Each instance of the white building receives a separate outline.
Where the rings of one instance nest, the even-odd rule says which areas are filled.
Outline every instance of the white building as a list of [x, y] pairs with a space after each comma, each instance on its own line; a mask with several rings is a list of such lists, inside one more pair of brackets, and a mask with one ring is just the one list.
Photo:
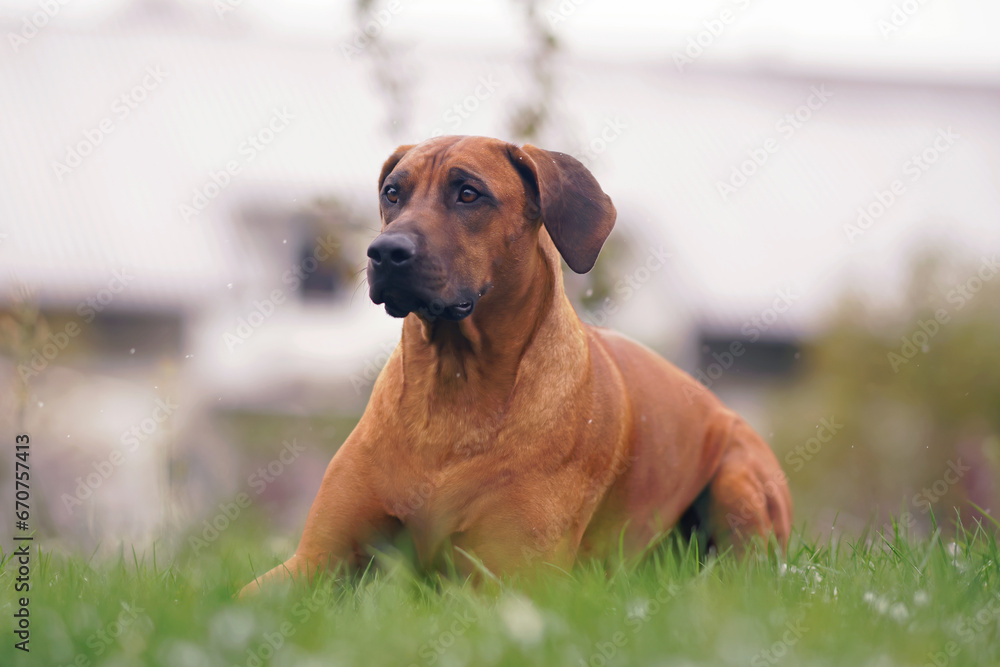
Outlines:
[[[241, 487], [231, 472], [235, 445], [199, 439], [214, 410], [248, 408], [296, 414], [351, 413], [363, 404], [372, 372], [398, 337], [399, 324], [369, 302], [363, 285], [324, 299], [304, 298], [297, 282], [284, 280], [328, 232], [314, 202], [330, 196], [347, 205], [363, 228], [344, 234], [340, 259], [362, 270], [366, 240], [378, 231], [374, 178], [393, 147], [441, 132], [506, 136], [511, 109], [536, 93], [519, 43], [465, 37], [446, 47], [430, 33], [440, 15], [410, 7], [391, 24], [407, 74], [406, 125], [388, 137], [384, 104], [368, 57], [344, 58], [342, 44], [353, 36], [348, 25], [322, 32], [259, 23], [264, 8], [218, 17], [207, 4], [152, 2], [111, 7], [88, 17], [58, 16], [23, 43], [3, 43], [0, 69], [0, 311], [9, 310], [23, 285], [48, 317], [55, 335], [74, 322], [82, 332], [31, 377], [24, 424], [15, 424], [14, 401], [3, 400], [0, 423], [33, 432], [57, 471], [44, 490], [54, 525], [76, 525], [62, 498], [166, 398], [181, 406], [140, 451], [88, 498], [88, 514], [106, 531], [135, 535], [164, 519], [170, 485], [162, 462], [194, 456], [204, 477], [191, 508]], [[805, 57], [801, 42], [782, 57], [763, 47], [740, 53], [733, 44], [764, 44], [734, 30], [733, 40], [713, 42], [679, 68], [677, 58], [703, 30], [697, 18], [658, 41], [645, 33], [640, 51], [623, 57], [594, 30], [574, 39], [555, 65], [554, 123], [545, 132], [548, 146], [585, 158], [620, 210], [618, 233], [630, 239], [632, 252], [614, 268], [627, 280], [655, 249], [670, 254], [670, 263], [624, 295], [615, 293], [608, 322], [657, 347], [688, 368], [696, 367], [698, 334], [735, 336], [787, 294], [780, 316], [762, 332], [794, 338], [817, 330], [843, 288], [860, 284], [874, 302], [896, 299], [912, 252], [936, 244], [972, 258], [1000, 248], [998, 80], [979, 53], [944, 70], [900, 60], [876, 67], [855, 58]], [[21, 33], [29, 8], [0, 17], [0, 34]], [[0, 376], [15, 380], [16, 365], [0, 356]], [[95, 300], [103, 311], [90, 322], [87, 302]], [[585, 7], [575, 19], [592, 28]]]

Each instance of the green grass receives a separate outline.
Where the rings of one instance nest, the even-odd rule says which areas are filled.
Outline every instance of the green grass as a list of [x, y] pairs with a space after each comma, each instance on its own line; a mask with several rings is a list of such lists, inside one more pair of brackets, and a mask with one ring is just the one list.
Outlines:
[[[0, 665], [156, 665], [186, 667], [205, 665], [726, 665], [1000, 665], [1000, 575], [995, 527], [976, 526], [947, 540], [875, 535], [821, 542], [794, 539], [786, 560], [762, 557], [741, 560], [725, 555], [701, 563], [693, 550], [674, 542], [631, 569], [582, 564], [569, 574], [552, 569], [532, 579], [475, 586], [460, 580], [413, 574], [404, 562], [386, 560], [382, 567], [347, 577], [330, 577], [311, 586], [279, 587], [245, 603], [232, 597], [251, 576], [250, 555], [258, 572], [275, 561], [258, 547], [217, 541], [214, 552], [182, 556], [171, 564], [129, 553], [108, 563], [49, 553], [34, 554], [30, 655], [15, 651], [10, 633], [4, 632]], [[1, 570], [3, 615], [9, 628], [15, 571], [7, 553]]]

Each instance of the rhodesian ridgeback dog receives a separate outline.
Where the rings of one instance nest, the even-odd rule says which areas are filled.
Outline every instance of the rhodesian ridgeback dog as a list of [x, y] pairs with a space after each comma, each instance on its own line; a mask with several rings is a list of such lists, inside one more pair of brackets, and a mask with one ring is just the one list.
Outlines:
[[620, 552], [640, 555], [680, 521], [697, 523], [719, 548], [745, 549], [756, 536], [788, 545], [792, 506], [784, 473], [768, 445], [700, 383], [648, 349], [615, 332], [581, 323], [564, 291], [560, 256], [577, 274], [590, 271], [616, 220], [616, 208], [584, 165], [568, 155], [487, 138], [451, 136], [397, 149], [385, 163], [378, 181], [382, 231], [368, 249], [367, 277], [372, 300], [403, 321], [401, 340], [376, 381], [366, 411], [327, 468], [295, 555], [243, 589], [253, 590], [268, 580], [311, 575], [337, 564], [355, 564], [372, 556], [367, 547], [407, 530], [421, 565], [433, 568], [448, 562], [461, 573], [512, 573], [544, 561], [566, 569], [580, 557], [613, 558]]

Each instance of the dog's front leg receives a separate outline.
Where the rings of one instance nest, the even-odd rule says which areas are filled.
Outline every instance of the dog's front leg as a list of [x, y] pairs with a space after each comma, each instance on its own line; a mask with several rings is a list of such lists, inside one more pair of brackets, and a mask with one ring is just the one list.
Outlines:
[[392, 521], [372, 489], [372, 477], [359, 427], [354, 431], [330, 462], [319, 490], [308, 515], [303, 534], [295, 554], [282, 564], [272, 569], [245, 586], [240, 593], [240, 598], [254, 593], [269, 582], [289, 579], [312, 581], [316, 574], [341, 564], [351, 564], [355, 556], [371, 539], [375, 533]]

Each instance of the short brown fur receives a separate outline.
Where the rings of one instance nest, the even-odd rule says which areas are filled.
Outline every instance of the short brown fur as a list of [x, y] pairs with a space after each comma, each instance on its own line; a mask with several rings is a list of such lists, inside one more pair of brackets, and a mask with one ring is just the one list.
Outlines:
[[[295, 555], [244, 588], [243, 594], [271, 580], [312, 574], [338, 563], [355, 564], [372, 542], [408, 530], [421, 561], [431, 567], [445, 554], [466, 574], [476, 571], [469, 553], [495, 574], [522, 570], [544, 561], [568, 568], [578, 557], [613, 557], [621, 537], [627, 554], [639, 554], [668, 531], [706, 488], [710, 499], [705, 528], [717, 545], [744, 549], [751, 538], [773, 536], [785, 547], [790, 533], [791, 502], [784, 474], [767, 444], [708, 390], [655, 353], [617, 333], [581, 323], [563, 290], [560, 254], [575, 271], [589, 271], [615, 221], [615, 208], [585, 167], [570, 156], [480, 137], [440, 137], [416, 146], [402, 146], [387, 160], [379, 180], [380, 191], [389, 181], [400, 195], [395, 204], [380, 196], [384, 234], [410, 234], [419, 241], [413, 278], [439, 307], [417, 307], [404, 318], [401, 341], [378, 378], [364, 414], [327, 469]], [[461, 171], [489, 193], [476, 207], [454, 203], [452, 178]], [[472, 313], [456, 321], [434, 316], [465, 293], [476, 299]], [[399, 287], [390, 283], [379, 297], [389, 302]]]

